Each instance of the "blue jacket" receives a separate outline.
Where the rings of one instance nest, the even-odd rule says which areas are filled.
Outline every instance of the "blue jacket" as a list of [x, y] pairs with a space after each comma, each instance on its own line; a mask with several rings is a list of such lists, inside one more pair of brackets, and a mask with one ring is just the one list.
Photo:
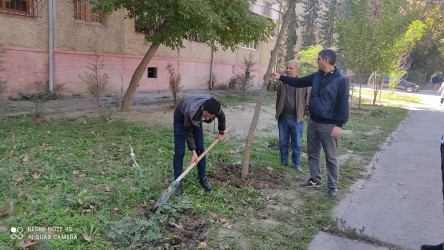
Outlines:
[[334, 124], [339, 127], [341, 127], [348, 121], [349, 107], [348, 98], [349, 100], [349, 83], [347, 78], [335, 67], [335, 70], [326, 74], [322, 71], [319, 71], [310, 75], [300, 78], [290, 77], [281, 75], [279, 80], [291, 86], [298, 87], [312, 87], [308, 109], [310, 113], [310, 119], [319, 123], [330, 124]]

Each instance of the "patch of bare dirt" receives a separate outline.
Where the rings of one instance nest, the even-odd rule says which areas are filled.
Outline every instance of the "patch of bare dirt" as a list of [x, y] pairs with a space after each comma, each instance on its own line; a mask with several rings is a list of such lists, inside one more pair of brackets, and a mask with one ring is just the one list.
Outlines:
[[241, 176], [242, 169], [242, 165], [237, 165], [225, 164], [223, 165], [215, 166], [214, 170], [209, 175], [212, 181], [216, 183], [221, 186], [227, 185], [239, 188], [249, 186], [259, 189], [273, 189], [281, 186], [282, 180], [284, 177], [284, 175], [271, 169], [262, 167], [250, 166], [249, 169], [249, 173], [247, 179], [242, 179]]
[[[205, 239], [212, 229], [206, 224], [204, 219], [198, 217], [198, 216], [195, 212], [191, 210], [187, 210], [185, 213], [186, 220], [184, 224], [181, 223], [172, 225], [170, 223], [167, 228], [171, 234], [173, 238], [173, 242], [177, 245], [183, 244], [185, 247], [185, 249], [196, 249], [199, 247], [205, 247]], [[157, 246], [163, 246], [162, 242], [159, 241]]]

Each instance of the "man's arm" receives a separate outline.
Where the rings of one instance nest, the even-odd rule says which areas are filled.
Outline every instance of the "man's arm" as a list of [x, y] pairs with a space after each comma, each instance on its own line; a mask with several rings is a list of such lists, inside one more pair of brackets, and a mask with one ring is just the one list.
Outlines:
[[191, 126], [184, 126], [184, 136], [187, 143], [187, 146], [190, 151], [192, 151], [196, 149], [196, 146], [193, 135], [192, 134], [193, 127]]
[[278, 79], [284, 83], [290, 85], [290, 86], [299, 88], [302, 87], [307, 87], [312, 86], [312, 84], [315, 73], [309, 75], [304, 77], [292, 77], [281, 75], [277, 73], [272, 73], [271, 76], [271, 78], [276, 79]]
[[223, 135], [226, 128], [226, 120], [225, 115], [222, 109], [221, 109], [219, 113], [219, 114], [216, 115], [216, 117], [218, 120], [218, 126], [219, 134]]
[[226, 129], [226, 122], [225, 115], [222, 109], [220, 111], [216, 116], [218, 120], [218, 126], [219, 134], [215, 137], [221, 141], [224, 139], [224, 132]]
[[338, 138], [340, 135], [342, 131], [342, 126], [348, 121], [349, 109], [349, 105], [348, 101], [349, 97], [349, 86], [348, 79], [344, 78], [343, 78], [340, 83], [338, 87], [338, 95], [336, 103], [338, 106], [338, 111], [337, 115], [335, 119], [335, 126], [331, 134], [334, 137]]

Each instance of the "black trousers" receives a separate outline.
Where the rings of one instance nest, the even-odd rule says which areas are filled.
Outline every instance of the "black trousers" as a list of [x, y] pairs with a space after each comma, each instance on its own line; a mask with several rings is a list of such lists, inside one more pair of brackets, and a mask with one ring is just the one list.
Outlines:
[[441, 149], [440, 147], [441, 153], [441, 163], [442, 177], [443, 185], [442, 189], [443, 193], [443, 199], [444, 197], [444, 144], [441, 144]]

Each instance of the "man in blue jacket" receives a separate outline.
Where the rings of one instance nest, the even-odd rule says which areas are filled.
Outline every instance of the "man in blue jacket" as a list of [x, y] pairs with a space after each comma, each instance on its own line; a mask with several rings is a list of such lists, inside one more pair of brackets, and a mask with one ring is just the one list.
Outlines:
[[328, 177], [327, 187], [329, 196], [336, 197], [338, 194], [337, 184], [339, 172], [339, 166], [337, 153], [338, 139], [341, 134], [343, 125], [348, 121], [349, 105], [348, 101], [349, 97], [349, 83], [347, 78], [334, 66], [337, 56], [335, 51], [330, 49], [325, 49], [319, 52], [317, 62], [319, 71], [310, 75], [300, 78], [284, 76], [277, 73], [272, 73], [271, 77], [291, 86], [298, 87], [312, 87], [308, 109], [310, 114], [310, 119], [307, 126], [307, 146], [308, 162], [310, 170], [310, 178], [306, 181], [299, 184], [304, 187], [319, 187], [321, 184], [321, 161], [320, 156], [321, 148], [323, 148], [325, 154]]

